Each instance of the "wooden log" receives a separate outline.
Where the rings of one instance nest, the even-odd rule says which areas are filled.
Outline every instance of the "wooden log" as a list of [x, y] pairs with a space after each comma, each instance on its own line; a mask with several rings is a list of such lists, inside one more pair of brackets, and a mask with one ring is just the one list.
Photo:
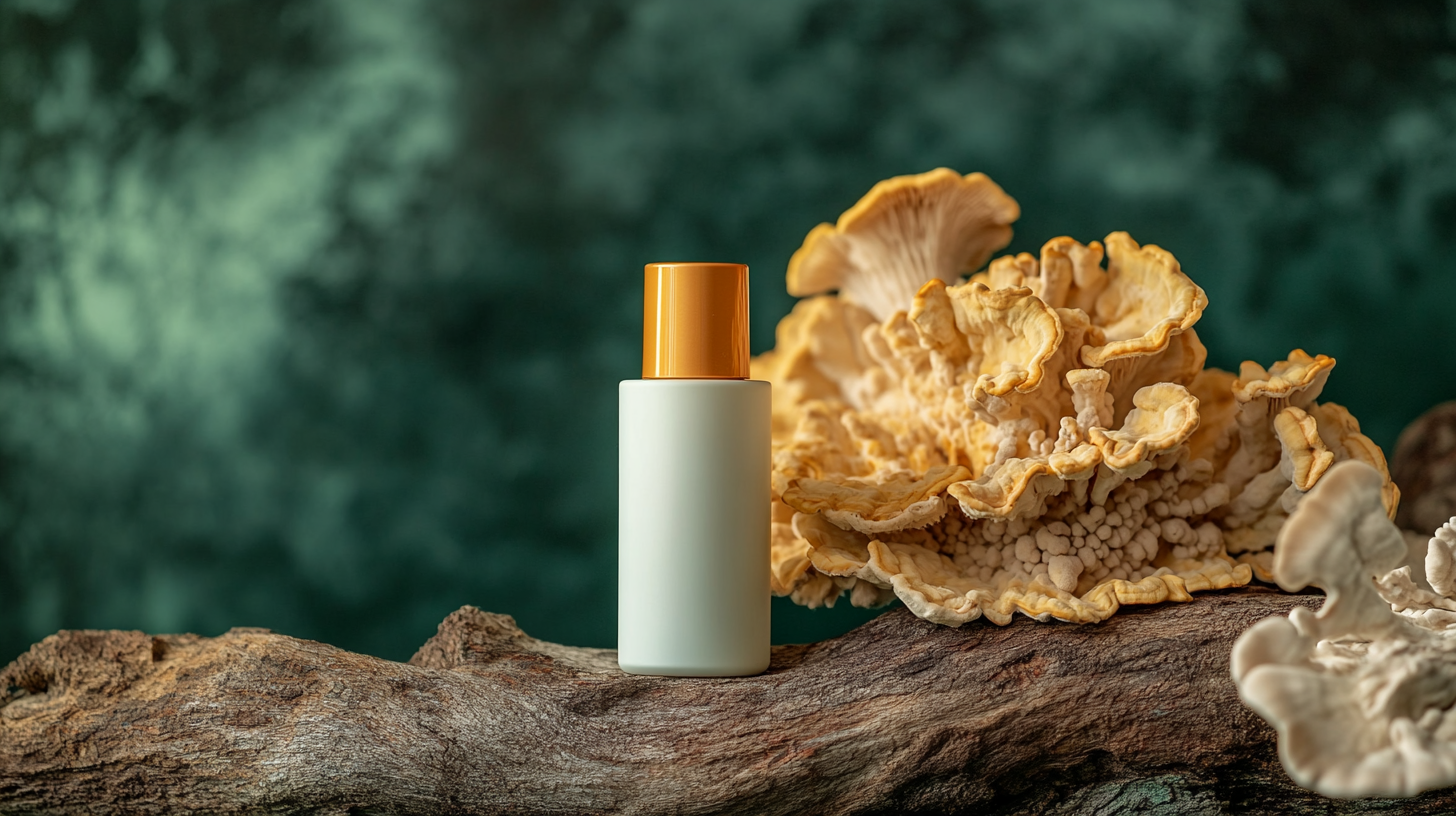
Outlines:
[[[752, 679], [635, 678], [617, 670], [614, 651], [559, 646], [526, 637], [509, 618], [466, 607], [449, 616], [407, 665], [255, 629], [235, 629], [217, 638], [110, 631], [66, 631], [49, 637], [5, 669], [0, 715], [0, 812], [79, 813], [702, 813], [1223, 813], [1348, 813], [1369, 811], [1373, 803], [1332, 801], [1292, 785], [1276, 759], [1274, 732], [1239, 701], [1227, 667], [1231, 643], [1251, 622], [1323, 599], [1253, 588], [1199, 596], [1193, 603], [1125, 609], [1099, 626], [1018, 621], [1002, 628], [980, 621], [955, 629], [929, 624], [899, 608], [844, 636], [812, 645], [776, 647], [770, 671]], [[1448, 792], [1378, 805], [1386, 813], [1450, 813], [1456, 801]]]

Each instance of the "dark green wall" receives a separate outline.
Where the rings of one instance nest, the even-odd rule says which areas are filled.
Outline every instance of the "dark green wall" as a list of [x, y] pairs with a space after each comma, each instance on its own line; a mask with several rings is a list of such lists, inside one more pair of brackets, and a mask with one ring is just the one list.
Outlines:
[[[514, 614], [530, 634], [571, 643], [610, 645], [615, 637], [615, 383], [637, 375], [641, 264], [664, 259], [739, 260], [753, 267], [755, 351], [792, 303], [781, 285], [786, 260], [813, 224], [834, 218], [880, 178], [943, 166], [987, 172], [1024, 206], [1012, 250], [1033, 250], [1060, 233], [1088, 241], [1120, 228], [1174, 252], [1212, 300], [1199, 330], [1217, 365], [1280, 359], [1294, 346], [1340, 359], [1326, 396], [1348, 405], [1383, 446], [1420, 410], [1456, 395], [1451, 319], [1456, 294], [1456, 7], [1432, 2], [883, 2], [764, 1], [546, 2], [0, 0], [0, 663], [58, 627], [114, 627], [215, 634], [232, 625], [256, 625], [403, 660], [461, 603]], [[817, 638], [866, 618], [861, 611], [812, 612], [777, 605], [778, 640]]]

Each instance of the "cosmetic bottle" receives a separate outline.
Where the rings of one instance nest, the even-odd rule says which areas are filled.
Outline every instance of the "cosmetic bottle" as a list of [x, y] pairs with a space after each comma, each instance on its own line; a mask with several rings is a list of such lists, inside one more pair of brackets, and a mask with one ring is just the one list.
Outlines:
[[645, 267], [642, 380], [622, 381], [619, 391], [619, 666], [627, 673], [678, 676], [742, 676], [760, 673], [768, 667], [770, 650], [770, 383], [749, 380], [748, 267], [729, 263], [653, 263]]

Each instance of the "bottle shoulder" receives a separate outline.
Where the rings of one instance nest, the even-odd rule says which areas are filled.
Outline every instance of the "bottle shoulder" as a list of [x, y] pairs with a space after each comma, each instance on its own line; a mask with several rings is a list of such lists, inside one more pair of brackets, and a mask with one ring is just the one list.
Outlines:
[[770, 389], [771, 385], [768, 381], [727, 379], [637, 379], [620, 381], [620, 390], [632, 389], [686, 390], [701, 389]]

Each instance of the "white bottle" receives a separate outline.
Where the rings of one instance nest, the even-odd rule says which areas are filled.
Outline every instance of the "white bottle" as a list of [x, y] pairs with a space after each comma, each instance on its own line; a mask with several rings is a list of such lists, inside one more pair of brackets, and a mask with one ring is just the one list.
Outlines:
[[643, 380], [621, 382], [619, 444], [619, 666], [631, 674], [687, 676], [746, 676], [766, 670], [770, 655], [770, 384], [748, 380], [748, 268], [742, 264], [664, 263], [646, 265], [644, 295]]

